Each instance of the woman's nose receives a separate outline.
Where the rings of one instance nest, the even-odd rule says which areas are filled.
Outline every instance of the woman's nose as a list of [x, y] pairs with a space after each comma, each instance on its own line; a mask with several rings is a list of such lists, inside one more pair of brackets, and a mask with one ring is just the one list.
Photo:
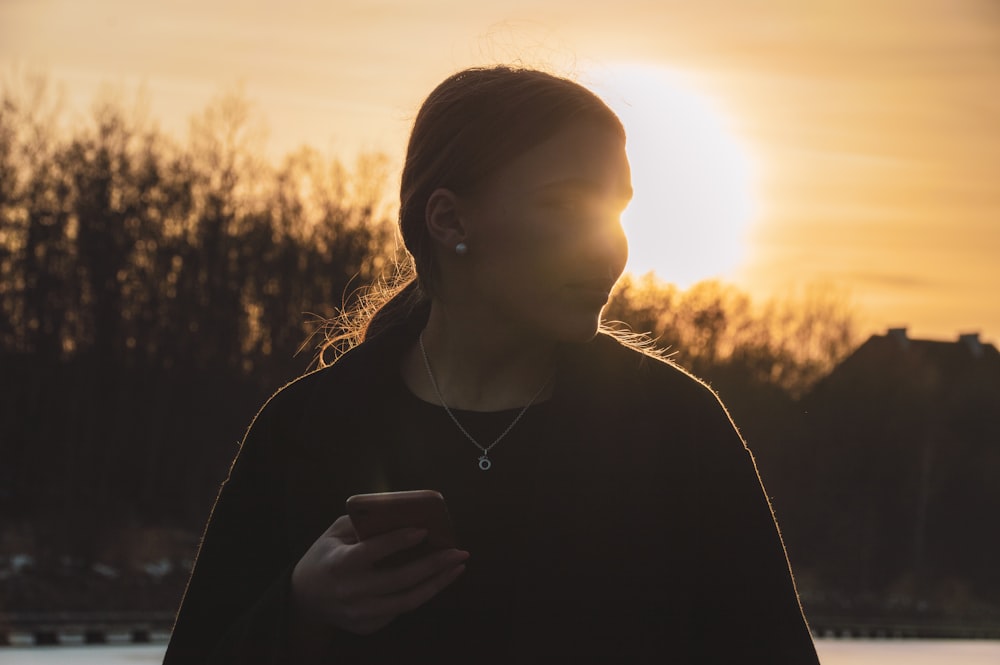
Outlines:
[[594, 228], [589, 241], [589, 250], [594, 258], [608, 266], [609, 272], [613, 272], [613, 277], [617, 278], [623, 271], [628, 258], [628, 241], [621, 220], [621, 215], [617, 212], [606, 216]]

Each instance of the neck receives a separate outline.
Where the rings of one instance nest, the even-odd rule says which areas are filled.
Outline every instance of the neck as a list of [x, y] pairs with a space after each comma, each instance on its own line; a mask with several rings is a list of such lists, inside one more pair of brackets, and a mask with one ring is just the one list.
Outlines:
[[[555, 343], [549, 340], [540, 340], [516, 331], [484, 327], [451, 315], [435, 302], [422, 336], [423, 344], [440, 393], [449, 407], [466, 410], [491, 411], [524, 407], [552, 376], [555, 363]], [[402, 369], [404, 379], [411, 391], [425, 401], [436, 403], [440, 401], [428, 375], [419, 345], [415, 345], [404, 357]], [[537, 401], [545, 400], [552, 389], [550, 385], [538, 396]]]

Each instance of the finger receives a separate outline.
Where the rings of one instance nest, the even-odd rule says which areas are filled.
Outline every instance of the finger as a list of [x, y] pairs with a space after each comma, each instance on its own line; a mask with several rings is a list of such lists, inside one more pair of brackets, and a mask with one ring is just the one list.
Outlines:
[[345, 614], [341, 625], [360, 634], [368, 634], [385, 626], [400, 614], [411, 611], [421, 606], [450, 584], [464, 572], [466, 567], [463, 562], [439, 571], [415, 585], [407, 587], [393, 594], [377, 596], [370, 595], [369, 589], [359, 590], [359, 598]]
[[420, 585], [444, 572], [464, 563], [469, 557], [469, 553], [462, 550], [450, 549], [431, 553], [416, 560], [397, 567], [377, 569], [359, 578], [359, 589], [364, 595], [387, 596], [401, 593]]
[[379, 609], [386, 614], [393, 616], [414, 610], [423, 605], [453, 582], [465, 571], [466, 567], [464, 563], [440, 571], [435, 575], [399, 594], [383, 598], [383, 605]]
[[344, 558], [354, 562], [361, 563], [369, 565], [392, 554], [414, 547], [420, 543], [427, 537], [428, 530], [420, 528], [403, 528], [368, 538], [352, 546], [349, 556]]
[[359, 541], [349, 515], [340, 515], [331, 525], [324, 534], [324, 536], [337, 538], [346, 542], [355, 543]]

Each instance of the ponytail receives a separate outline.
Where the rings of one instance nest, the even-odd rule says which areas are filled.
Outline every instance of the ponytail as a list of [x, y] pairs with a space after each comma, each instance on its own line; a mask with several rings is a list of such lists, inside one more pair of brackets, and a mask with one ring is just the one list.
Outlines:
[[364, 341], [372, 339], [390, 328], [405, 323], [417, 313], [429, 309], [430, 301], [420, 284], [411, 262], [397, 265], [395, 273], [389, 280], [380, 280], [362, 289], [352, 305], [339, 311], [331, 318], [325, 320], [313, 335], [322, 334], [323, 338], [318, 347], [314, 363], [315, 367], [325, 367], [333, 364], [345, 353]]
[[409, 320], [419, 310], [429, 307], [430, 301], [419, 284], [419, 280], [413, 277], [400, 288], [380, 306], [373, 313], [364, 329], [363, 340], [370, 340], [388, 329], [404, 323]]

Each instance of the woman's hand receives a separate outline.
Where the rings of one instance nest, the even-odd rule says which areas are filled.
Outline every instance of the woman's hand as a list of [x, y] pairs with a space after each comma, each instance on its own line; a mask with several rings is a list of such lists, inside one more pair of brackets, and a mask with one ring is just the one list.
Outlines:
[[408, 549], [420, 543], [428, 535], [424, 529], [402, 529], [359, 541], [349, 517], [345, 515], [338, 518], [313, 544], [296, 565], [292, 575], [292, 590], [299, 620], [305, 621], [317, 630], [331, 626], [359, 634], [371, 634], [388, 624], [398, 615], [418, 608], [456, 579], [464, 570], [468, 552], [452, 549], [435, 552], [414, 561], [395, 567], [375, 567], [375, 563], [386, 556]]

